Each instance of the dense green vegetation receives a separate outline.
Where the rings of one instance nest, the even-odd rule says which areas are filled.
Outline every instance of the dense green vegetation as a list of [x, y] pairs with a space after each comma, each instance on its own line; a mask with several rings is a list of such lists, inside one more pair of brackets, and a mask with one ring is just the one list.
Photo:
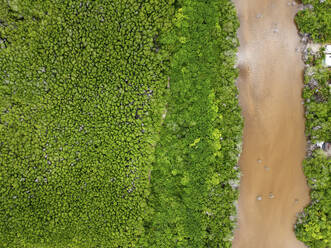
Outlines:
[[166, 248], [175, 247], [230, 247], [234, 223], [235, 209], [234, 203], [238, 195], [236, 185], [239, 180], [239, 173], [236, 165], [240, 149], [238, 145], [241, 139], [242, 121], [237, 99], [237, 89], [234, 83], [238, 73], [234, 68], [235, 60], [235, 54], [238, 43], [236, 36], [236, 31], [239, 25], [233, 4], [227, 0], [194, 1], [182, 0], [178, 6], [174, 23], [175, 28], [161, 40], [173, 53], [170, 72], [170, 89], [166, 111], [166, 115], [156, 150], [155, 160], [151, 175], [152, 192], [148, 202], [152, 209], [149, 220], [146, 224], [147, 234], [143, 247], [162, 247]]
[[0, 0], [0, 247], [51, 247], [89, 247], [231, 247], [239, 173], [236, 165], [239, 152], [242, 125], [235, 84], [237, 71], [234, 67], [237, 43], [236, 32], [239, 24], [232, 3], [228, 0], [193, 1], [139, 0], [98, 1]]
[[305, 103], [306, 131], [306, 135], [311, 142], [315, 143], [319, 141], [331, 141], [331, 135], [330, 131], [331, 127], [331, 124], [329, 120], [330, 116], [330, 91], [329, 87], [330, 79], [330, 70], [323, 66], [324, 55], [322, 51], [314, 55], [310, 53], [306, 62], [309, 64], [305, 72], [305, 86], [303, 92], [303, 98], [305, 99]]
[[307, 8], [301, 11], [299, 11], [295, 19], [300, 31], [303, 33], [309, 34], [312, 39], [316, 42], [327, 42], [331, 41], [331, 17], [330, 13], [331, 9], [331, 0], [302, 0], [303, 4], [311, 6], [311, 8]]
[[171, 1], [138, 0], [114, 1], [9, 1], [1, 0], [0, 34], [2, 42], [0, 53], [0, 192], [0, 247], [89, 247], [133, 247], [143, 232], [143, 217], [148, 189], [148, 172], [151, 165], [153, 150], [161, 119], [160, 106], [164, 105], [162, 96], [167, 83], [167, 77], [164, 72], [168, 65], [168, 55], [158, 48], [157, 39], [159, 33], [166, 30], [173, 12]]
[[[322, 49], [316, 54], [309, 50], [306, 61], [305, 82], [303, 93], [305, 107], [306, 127], [306, 133], [309, 143], [308, 155], [304, 162], [304, 172], [311, 190], [311, 204], [305, 208], [299, 217], [296, 226], [296, 234], [298, 238], [311, 248], [326, 248], [331, 246], [331, 221], [330, 217], [331, 209], [331, 193], [330, 186], [331, 180], [330, 175], [331, 169], [330, 160], [326, 156], [320, 147], [315, 144], [325, 142], [331, 142], [331, 127], [330, 114], [331, 110], [330, 87], [331, 73], [329, 69], [323, 66], [324, 54]], [[312, 8], [308, 8], [298, 13], [296, 17], [296, 22], [301, 33], [309, 34], [310, 38], [314, 41], [323, 43], [331, 41], [331, 17], [330, 13], [331, 5], [331, 0], [322, 1], [318, 0], [303, 0], [303, 4], [310, 4]]]
[[298, 238], [310, 247], [315, 248], [325, 248], [330, 247], [331, 243], [330, 239], [331, 235], [331, 222], [330, 218], [331, 208], [331, 194], [330, 185], [331, 181], [330, 174], [331, 170], [330, 161], [319, 146], [313, 145], [319, 142], [330, 142], [330, 131], [331, 127], [330, 114], [331, 110], [330, 89], [331, 71], [327, 68], [322, 66], [323, 54], [322, 50], [316, 54], [310, 53], [306, 62], [309, 66], [306, 70], [305, 75], [305, 84], [303, 94], [305, 102], [306, 134], [311, 145], [308, 156], [304, 162], [304, 172], [311, 190], [311, 204], [305, 208], [304, 212], [301, 213], [296, 224], [296, 234]]

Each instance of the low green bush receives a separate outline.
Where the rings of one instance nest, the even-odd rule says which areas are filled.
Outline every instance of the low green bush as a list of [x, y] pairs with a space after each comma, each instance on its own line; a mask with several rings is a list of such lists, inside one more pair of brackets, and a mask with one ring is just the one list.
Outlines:
[[296, 16], [295, 20], [301, 33], [305, 33], [309, 34], [312, 39], [316, 42], [331, 42], [331, 17], [330, 13], [331, 7], [331, 0], [302, 0], [303, 4], [311, 6], [311, 7], [298, 12]]
[[331, 133], [329, 132], [331, 128], [330, 115], [330, 91], [329, 86], [331, 74], [328, 68], [323, 66], [324, 56], [322, 50], [318, 54], [309, 56], [311, 60], [309, 66], [306, 70], [304, 79], [305, 83], [303, 91], [303, 97], [305, 101], [306, 132], [306, 136], [314, 143], [321, 141], [331, 141]]
[[[295, 229], [297, 237], [307, 245], [313, 248], [325, 248], [330, 247], [331, 243], [330, 239], [331, 235], [331, 222], [330, 217], [331, 207], [330, 174], [330, 161], [322, 151], [316, 144], [319, 142], [331, 142], [330, 131], [331, 127], [330, 114], [331, 107], [330, 94], [330, 70], [322, 65], [324, 57], [323, 49], [316, 54], [308, 52], [307, 67], [305, 73], [305, 83], [303, 93], [303, 97], [305, 101], [306, 133], [310, 145], [307, 157], [304, 162], [304, 172], [311, 190], [310, 194], [311, 198], [311, 204], [305, 208], [299, 216]], [[302, 0], [303, 4], [310, 5], [310, 7], [298, 12], [295, 19], [300, 32], [308, 34], [314, 42], [319, 42], [326, 43], [331, 41], [331, 17], [329, 13], [331, 8], [331, 1], [309, 0]]]
[[238, 195], [239, 173], [237, 163], [241, 143], [242, 122], [237, 97], [235, 59], [238, 43], [236, 32], [239, 25], [234, 7], [230, 0], [191, 1], [187, 0], [134, 0], [102, 1], [0, 0], [0, 247], [86, 248], [107, 247], [121, 248], [142, 247], [230, 247], [236, 212], [235, 205]]
[[239, 174], [237, 163], [240, 148], [242, 125], [242, 119], [238, 105], [237, 90], [235, 83], [238, 73], [235, 68], [235, 54], [238, 44], [236, 32], [239, 25], [233, 4], [228, 0], [194, 1], [185, 0], [177, 2], [177, 8], [173, 29], [161, 39], [163, 45], [172, 52], [169, 75], [170, 79], [167, 106], [165, 110], [165, 119], [161, 130], [151, 174], [151, 194], [147, 205], [151, 208], [145, 223], [146, 237], [141, 241], [143, 247], [231, 247], [236, 211], [234, 203], [238, 196], [237, 185], [239, 181]]
[[311, 198], [311, 204], [305, 208], [299, 216], [296, 226], [296, 234], [299, 240], [303, 241], [308, 246], [314, 248], [325, 248], [330, 247], [331, 243], [330, 239], [331, 235], [331, 221], [330, 217], [331, 209], [330, 170], [331, 172], [330, 160], [319, 147], [315, 146], [319, 142], [330, 142], [330, 130], [331, 126], [330, 117], [331, 108], [330, 93], [330, 84], [331, 74], [330, 70], [322, 65], [323, 57], [323, 49], [316, 54], [309, 53], [309, 58], [306, 62], [308, 66], [305, 72], [305, 83], [303, 93], [305, 107], [306, 127], [306, 135], [310, 144], [308, 155], [304, 162], [304, 172], [311, 190], [310, 194]]
[[80, 247], [134, 247], [144, 231], [143, 221], [146, 205], [145, 200], [149, 194], [148, 175], [153, 157], [154, 145], [160, 124], [164, 90], [167, 84], [167, 77], [164, 72], [168, 65], [168, 54], [158, 46], [158, 35], [166, 30], [173, 12], [172, 1], [137, 0], [109, 1], [28, 1], [0, 0], [0, 37], [2, 41], [0, 52], [0, 247]]

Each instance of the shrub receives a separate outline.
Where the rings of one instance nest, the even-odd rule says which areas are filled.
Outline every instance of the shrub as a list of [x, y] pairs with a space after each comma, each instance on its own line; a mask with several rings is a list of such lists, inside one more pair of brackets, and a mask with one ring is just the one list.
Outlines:
[[0, 165], [0, 187], [1, 191], [0, 208], [0, 247], [110, 247], [134, 247], [144, 230], [143, 223], [145, 200], [149, 193], [148, 178], [156, 136], [160, 125], [160, 109], [163, 104], [163, 92], [167, 83], [167, 77], [164, 72], [168, 65], [166, 54], [158, 45], [157, 37], [161, 31], [165, 32], [172, 14], [171, 1], [135, 0], [121, 1], [18, 1], [1, 1], [1, 38], [6, 38], [8, 45], [0, 50]]
[[234, 83], [238, 73], [234, 68], [235, 60], [235, 54], [238, 44], [236, 32], [239, 25], [233, 4], [229, 0], [187, 1], [178, 2], [174, 23], [174, 28], [166, 35], [162, 39], [164, 46], [168, 46], [172, 52], [170, 68], [170, 88], [167, 99], [167, 112], [161, 131], [151, 175], [152, 194], [147, 202], [151, 209], [145, 224], [147, 232], [146, 239], [142, 240], [144, 247], [230, 247], [234, 223], [235, 207], [234, 203], [239, 195], [234, 182], [239, 180], [237, 162], [241, 137], [242, 121], [237, 99], [237, 89]]
[[310, 59], [306, 62], [308, 66], [305, 73], [305, 83], [303, 93], [303, 97], [305, 101], [306, 132], [310, 145], [307, 157], [304, 162], [304, 172], [311, 190], [310, 194], [311, 198], [311, 204], [305, 208], [299, 216], [296, 226], [296, 234], [299, 240], [303, 241], [308, 246], [314, 248], [325, 248], [330, 247], [331, 227], [330, 215], [331, 209], [331, 192], [329, 188], [330, 184], [330, 161], [316, 144], [318, 142], [330, 142], [330, 96], [329, 85], [331, 73], [328, 69], [322, 66], [323, 54], [323, 49], [318, 53], [309, 55]]
[[312, 6], [311, 8], [307, 8], [301, 11], [299, 11], [295, 19], [296, 22], [300, 31], [300, 32], [309, 34], [313, 41], [318, 42], [331, 42], [331, 18], [330, 14], [331, 4], [330, 0], [321, 1], [323, 0], [302, 0], [303, 4]]

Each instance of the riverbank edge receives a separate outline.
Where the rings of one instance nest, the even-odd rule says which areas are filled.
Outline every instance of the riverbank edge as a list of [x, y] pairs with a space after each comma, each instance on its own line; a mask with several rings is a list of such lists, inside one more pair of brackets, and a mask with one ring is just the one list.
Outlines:
[[[331, 196], [328, 190], [331, 181], [330, 176], [330, 159], [325, 146], [330, 142], [330, 134], [327, 133], [330, 128], [330, 123], [328, 123], [328, 116], [330, 113], [330, 85], [331, 71], [323, 64], [325, 56], [324, 54], [325, 48], [323, 47], [329, 40], [321, 40], [315, 36], [302, 32], [307, 29], [304, 23], [299, 20], [297, 15], [295, 19], [297, 26], [303, 45], [302, 54], [302, 58], [305, 64], [304, 79], [304, 87], [302, 96], [305, 110], [305, 132], [307, 140], [307, 145], [306, 156], [303, 162], [303, 170], [308, 184], [310, 188], [310, 195], [311, 201], [301, 212], [297, 214], [297, 221], [294, 227], [297, 238], [309, 247], [324, 248], [331, 246], [331, 223], [329, 215], [331, 211]], [[314, 5], [303, 5], [298, 13], [302, 12], [306, 10], [313, 11]], [[323, 2], [314, 4], [320, 4], [319, 8], [322, 7]], [[314, 26], [319, 21], [312, 21]], [[326, 33], [321, 36], [328, 37]]]

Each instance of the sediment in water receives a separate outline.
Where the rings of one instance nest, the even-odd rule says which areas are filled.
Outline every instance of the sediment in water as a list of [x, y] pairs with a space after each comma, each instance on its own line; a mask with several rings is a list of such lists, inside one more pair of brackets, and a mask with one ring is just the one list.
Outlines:
[[239, 162], [242, 174], [238, 210], [238, 225], [233, 243], [233, 248], [295, 248], [305, 246], [295, 238], [293, 228], [296, 218], [296, 213], [300, 212], [309, 201], [309, 190], [302, 169], [302, 162], [305, 156], [306, 141], [304, 134], [304, 112], [301, 95], [303, 84], [303, 73], [304, 65], [301, 58], [301, 42], [294, 21], [294, 17], [298, 6], [283, 0], [272, 1], [266, 0], [255, 0], [249, 1], [235, 0], [241, 25], [239, 32], [240, 44], [238, 65], [240, 72], [238, 82], [239, 96], [245, 122], [243, 142], [243, 150]]

